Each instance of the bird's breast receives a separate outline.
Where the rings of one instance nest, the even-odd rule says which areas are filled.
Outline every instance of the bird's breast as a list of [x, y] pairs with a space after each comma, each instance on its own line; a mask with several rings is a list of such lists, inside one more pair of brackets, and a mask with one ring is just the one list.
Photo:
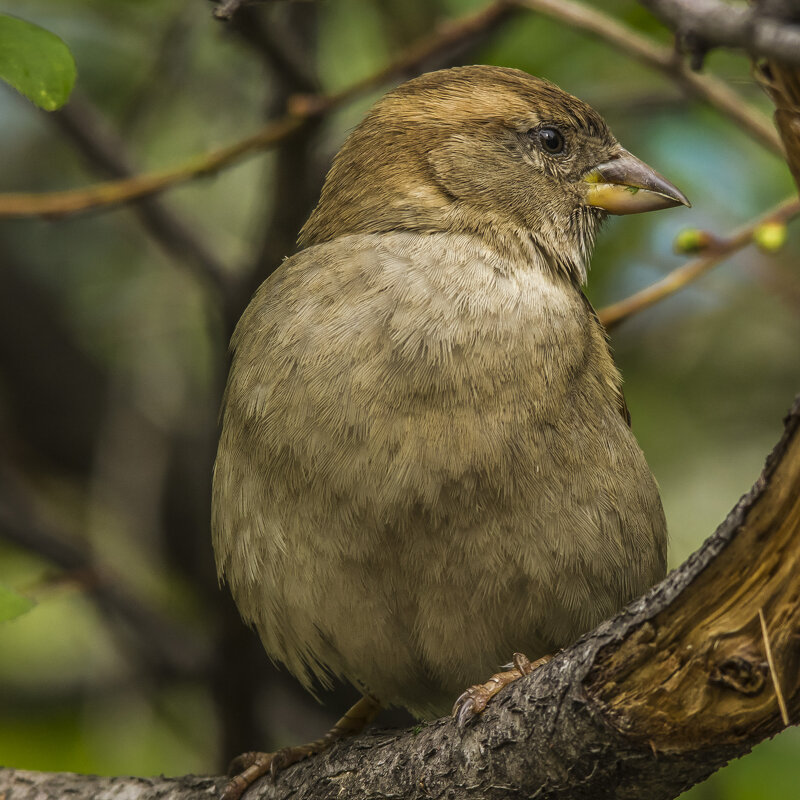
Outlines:
[[616, 372], [603, 339], [575, 286], [552, 275], [542, 263], [510, 263], [469, 237], [443, 234], [419, 235], [399, 234], [353, 237], [358, 241], [338, 243], [348, 257], [323, 258], [323, 266], [306, 275], [303, 306], [294, 318], [296, 329], [283, 344], [288, 370], [268, 380], [284, 382], [276, 394], [295, 398], [292, 404], [279, 400], [278, 436], [287, 436], [287, 412], [292, 441], [305, 443], [309, 474], [323, 476], [343, 493], [351, 493], [355, 484], [380, 502], [388, 516], [397, 503], [435, 503], [445, 485], [473, 484], [476, 475], [500, 481], [521, 453], [549, 448], [555, 456], [560, 442], [571, 447], [557, 432], [566, 425], [568, 397], [597, 395], [591, 402], [610, 404], [608, 381], [616, 381]]

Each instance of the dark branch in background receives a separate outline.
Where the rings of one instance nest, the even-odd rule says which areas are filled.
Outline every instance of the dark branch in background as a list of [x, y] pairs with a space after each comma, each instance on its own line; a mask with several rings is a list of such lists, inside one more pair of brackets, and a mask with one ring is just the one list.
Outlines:
[[[122, 139], [113, 132], [107, 122], [90, 102], [75, 91], [68, 104], [58, 111], [47, 115], [60, 129], [81, 153], [89, 165], [100, 172], [115, 178], [129, 178], [137, 172], [132, 164]], [[134, 209], [148, 233], [164, 250], [169, 256], [185, 263], [203, 280], [209, 280], [214, 288], [225, 294], [229, 291], [229, 279], [224, 267], [194, 230], [159, 199], [147, 198], [134, 205]]]
[[266, 18], [264, 14], [258, 13], [252, 9], [244, 8], [231, 23], [231, 27], [253, 50], [262, 60], [276, 82], [285, 90], [270, 98], [271, 116], [280, 113], [286, 106], [287, 97], [282, 97], [286, 92], [291, 93], [317, 94], [320, 90], [320, 83], [313, 64], [313, 48], [309, 47], [308, 28], [317, 15], [317, 9], [309, 4], [290, 4], [285, 8], [282, 3], [279, 7], [285, 11], [284, 19]]
[[169, 103], [176, 86], [184, 84], [186, 70], [190, 69], [191, 59], [190, 51], [193, 27], [196, 23], [196, 10], [187, 3], [174, 3], [175, 8], [167, 19], [162, 30], [154, 33], [146, 56], [147, 62], [138, 74], [135, 84], [128, 95], [124, 106], [116, 114], [116, 130], [125, 131], [128, 136], [138, 128], [147, 117], [153, 115], [157, 108], [162, 108]]
[[718, 79], [693, 73], [671, 49], [659, 45], [610, 17], [572, 0], [497, 0], [480, 11], [443, 24], [434, 34], [423, 38], [385, 68], [333, 96], [312, 95], [298, 98], [287, 115], [271, 122], [255, 134], [172, 168], [70, 191], [0, 194], [0, 217], [62, 216], [139, 200], [183, 182], [214, 173], [250, 155], [273, 147], [293, 135], [311, 120], [331, 111], [358, 96], [391, 80], [411, 75], [447, 60], [451, 53], [490, 33], [500, 24], [521, 9], [538, 11], [592, 33], [665, 74], [692, 96], [707, 103], [735, 122], [757, 142], [779, 155], [783, 153], [780, 140], [767, 119]]
[[136, 201], [192, 179], [213, 174], [247, 156], [271, 148], [293, 135], [311, 121], [337, 108], [356, 97], [391, 80], [414, 74], [424, 69], [431, 60], [445, 58], [449, 52], [492, 31], [517, 10], [506, 0], [498, 1], [477, 12], [446, 22], [434, 33], [424, 37], [384, 68], [334, 95], [298, 97], [286, 115], [269, 123], [256, 133], [175, 167], [74, 190], [37, 193], [0, 193], [0, 217], [54, 216], [59, 217], [98, 208], [106, 208], [127, 202]]
[[[268, 206], [265, 221], [259, 224], [260, 242], [255, 257], [241, 272], [244, 277], [238, 294], [225, 314], [227, 333], [231, 333], [246, 303], [257, 287], [295, 248], [296, 234], [308, 216], [319, 195], [326, 168], [321, 161], [316, 142], [324, 117], [318, 116], [311, 119], [292, 136], [278, 144], [272, 163], [274, 173], [261, 194]], [[310, 3], [277, 4], [268, 10], [243, 8], [230, 24], [232, 29], [247, 43], [262, 60], [269, 72], [271, 87], [266, 110], [267, 117], [276, 117], [290, 104], [292, 97], [300, 94], [318, 96], [320, 86], [315, 61], [318, 14], [318, 5]]]
[[676, 34], [685, 47], [695, 58], [693, 66], [698, 69], [706, 52], [713, 47], [725, 47], [745, 50], [753, 56], [773, 58], [791, 64], [800, 65], [800, 26], [789, 24], [784, 20], [769, 13], [768, 2], [757, 2], [752, 5], [732, 4], [723, 0], [639, 0], [646, 7]]
[[[785, 431], [758, 481], [701, 548], [658, 586], [539, 669], [509, 687], [464, 731], [450, 717], [411, 731], [371, 734], [337, 744], [332, 750], [289, 768], [274, 782], [265, 778], [250, 790], [251, 800], [302, 800], [459, 797], [486, 800], [539, 797], [551, 800], [594, 800], [613, 797], [669, 800], [785, 726], [785, 718], [796, 724], [800, 715], [800, 396], [785, 422]], [[174, 800], [214, 794], [224, 786], [225, 778], [129, 779], [34, 773], [0, 769], [0, 788], [18, 800], [119, 793], [144, 800], [169, 794]]]
[[270, 2], [270, 0], [211, 0], [220, 4], [213, 10], [213, 16], [218, 19], [224, 21], [230, 20], [238, 11], [246, 6], [258, 3]]
[[27, 490], [8, 464], [0, 462], [0, 539], [28, 551], [60, 569], [83, 586], [124, 646], [129, 659], [141, 661], [155, 677], [188, 677], [203, 674], [208, 659], [200, 642], [187, 631], [168, 622], [164, 616], [144, 603], [125, 587], [121, 576], [108, 574], [98, 568], [89, 550], [44, 520], [27, 500]]
[[32, 263], [0, 237], [0, 365], [2, 369], [2, 412], [0, 416], [0, 455], [24, 463], [34, 452], [36, 460], [66, 476], [87, 475], [94, 465], [94, 441], [105, 410], [110, 382], [110, 373], [76, 342], [74, 330], [65, 317], [62, 299], [55, 289], [48, 290], [38, 281]]

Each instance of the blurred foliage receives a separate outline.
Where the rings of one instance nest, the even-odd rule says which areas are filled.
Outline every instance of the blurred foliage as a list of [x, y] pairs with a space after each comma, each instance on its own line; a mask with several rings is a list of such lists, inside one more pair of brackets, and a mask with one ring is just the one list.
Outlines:
[[13, 619], [23, 614], [31, 609], [35, 603], [12, 589], [0, 582], [0, 623]]
[[[219, 771], [243, 738], [242, 750], [296, 742], [318, 733], [345, 706], [347, 689], [330, 697], [326, 710], [309, 701], [285, 674], [276, 672], [216, 589], [208, 528], [208, 488], [231, 316], [188, 260], [160, 245], [131, 208], [59, 220], [0, 220], [0, 581], [39, 601], [29, 613], [0, 625], [0, 763], [23, 768], [137, 774]], [[790, 226], [786, 243], [776, 255], [749, 248], [687, 290], [621, 325], [611, 336], [638, 437], [661, 486], [672, 537], [670, 562], [678, 564], [709, 535], [758, 475], [797, 387], [800, 370], [800, 229]], [[656, 280], [684, 260], [671, 251], [676, 234], [689, 227], [722, 235], [795, 191], [786, 166], [717, 113], [687, 100], [674, 85], [610, 47], [554, 21], [531, 14], [519, 16], [468, 57], [470, 61], [517, 67], [551, 80], [600, 109], [623, 144], [669, 177], [691, 197], [693, 208], [612, 220], [600, 238], [587, 291], [600, 307]], [[25, 17], [68, 41], [81, 73], [73, 103], [94, 109], [140, 171], [171, 165], [254, 131], [287, 97], [286, 77], [239, 28], [212, 21], [210, 3], [197, 0], [26, 0]], [[269, 243], [292, 242], [334, 152], [379, 91], [335, 113], [305, 138], [302, 150], [285, 147], [168, 192], [162, 203], [181, 217], [228, 274], [257, 282], [290, 250], [273, 255]], [[298, 53], [325, 90], [336, 90], [378, 69], [437, 21], [485, 5], [481, 0], [341, 0], [317, 3], [272, 3], [247, 11]], [[83, 186], [107, 176], [83, 156], [58, 115], [45, 116], [11, 92], [0, 92], [0, 145], [4, 166], [0, 191], [33, 191]], [[784, 799], [800, 781], [800, 737], [794, 728], [689, 792], [693, 800]], [[728, 81], [749, 101], [771, 113], [743, 57], [715, 51], [705, 67]], [[603, 8], [664, 43], [670, 35], [632, 0], [609, 0]], [[242, 683], [235, 715], [230, 695]]]

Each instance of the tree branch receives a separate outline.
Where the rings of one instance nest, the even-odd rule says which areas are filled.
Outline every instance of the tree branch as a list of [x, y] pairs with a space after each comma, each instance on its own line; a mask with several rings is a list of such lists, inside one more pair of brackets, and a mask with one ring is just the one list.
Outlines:
[[800, 66], [800, 26], [788, 24], [765, 13], [764, 2], [751, 5], [737, 5], [721, 0], [639, 0], [643, 5], [688, 43], [690, 50], [699, 49], [702, 53], [715, 46], [742, 49], [753, 55], [773, 58]]
[[509, 0], [497, 0], [482, 10], [442, 24], [437, 31], [417, 42], [398, 58], [384, 68], [334, 95], [311, 95], [297, 98], [285, 116], [268, 123], [257, 132], [236, 142], [192, 159], [179, 166], [74, 190], [34, 193], [0, 193], [0, 218], [38, 216], [62, 216], [138, 200], [192, 179], [212, 174], [248, 156], [275, 146], [304, 127], [307, 122], [327, 113], [393, 78], [418, 71], [427, 61], [469, 41], [474, 37], [489, 32], [515, 12]]
[[155, 676], [196, 676], [207, 671], [208, 657], [202, 642], [187, 630], [174, 624], [148, 604], [136, 596], [118, 575], [108, 574], [97, 566], [91, 552], [81, 544], [55, 529], [38, 515], [28, 500], [27, 491], [10, 466], [0, 461], [0, 539], [33, 553], [62, 570], [79, 577], [114, 633], [134, 640], [125, 649], [128, 659], [144, 662]]
[[[774, 119], [785, 148], [787, 161], [797, 186], [800, 191], [800, 68], [776, 59], [771, 59], [760, 65], [758, 74], [775, 105]], [[800, 4], [794, 0], [771, 0], [769, 5], [775, 15], [784, 14], [787, 22], [800, 23]], [[769, 0], [761, 0], [765, 5]]]
[[782, 156], [783, 150], [780, 139], [769, 119], [718, 78], [694, 73], [674, 49], [659, 44], [630, 27], [608, 15], [586, 5], [570, 0], [514, 0], [517, 5], [559, 20], [593, 35], [648, 66], [660, 72], [678, 85], [688, 94], [709, 105], [734, 122], [755, 141], [777, 155]]
[[313, 6], [304, 9], [296, 5], [291, 5], [287, 10], [286, 18], [282, 20], [271, 18], [268, 23], [264, 16], [251, 8], [243, 8], [231, 25], [232, 29], [255, 51], [283, 89], [289, 89], [293, 92], [320, 93], [320, 84], [314, 63], [315, 58], [310, 58], [302, 40], [303, 36], [298, 36], [298, 11], [316, 11]]
[[[539, 669], [505, 690], [474, 723], [461, 732], [451, 718], [409, 731], [372, 733], [341, 743], [328, 752], [285, 770], [275, 782], [263, 780], [250, 791], [250, 800], [289, 799], [299, 800], [456, 797], [489, 800], [536, 797], [558, 800], [647, 797], [651, 800], [668, 800], [785, 726], [774, 687], [779, 685], [787, 717], [796, 723], [800, 716], [800, 395], [785, 422], [785, 431], [758, 481], [701, 548], [658, 586]], [[130, 779], [35, 773], [0, 769], [0, 790], [16, 800], [74, 795], [81, 797], [118, 796], [147, 799], [168, 795], [173, 798], [208, 797], [221, 790], [225, 778]]]
[[[73, 143], [92, 167], [115, 178], [130, 178], [135, 171], [121, 139], [110, 130], [96, 108], [85, 98], [74, 92], [68, 105], [48, 116]], [[186, 263], [198, 274], [224, 293], [229, 290], [230, 280], [224, 267], [199, 236], [178, 214], [155, 198], [148, 198], [134, 207], [145, 229], [167, 254]]]
[[606, 328], [610, 329], [629, 317], [646, 309], [681, 290], [709, 271], [715, 266], [733, 254], [751, 244], [758, 228], [766, 223], [786, 223], [800, 214], [800, 199], [791, 196], [766, 213], [738, 228], [725, 238], [715, 238], [705, 254], [682, 265], [669, 273], [662, 279], [624, 299], [598, 310], [598, 316]]
[[217, 19], [223, 21], [228, 21], [241, 9], [249, 5], [253, 5], [260, 2], [267, 2], [270, 0], [211, 0], [214, 2], [218, 2], [218, 6], [213, 10], [213, 16]]
[[179, 166], [137, 175], [124, 179], [97, 184], [76, 190], [34, 193], [12, 193], [0, 194], [0, 218], [26, 217], [30, 216], [61, 217], [100, 207], [110, 207], [144, 198], [194, 178], [209, 175], [236, 162], [245, 156], [273, 146], [295, 132], [318, 108], [310, 107], [303, 112], [291, 114], [267, 124], [254, 134], [229, 145], [194, 158]]
[[179, 778], [143, 778], [121, 777], [112, 778], [64, 773], [46, 773], [0, 768], [0, 798], [10, 800], [60, 800], [64, 798], [102, 800], [163, 800], [216, 800], [225, 784], [224, 780], [201, 776], [187, 776]]
[[485, 35], [522, 8], [549, 15], [595, 35], [668, 76], [691, 94], [734, 121], [757, 142], [779, 155], [783, 154], [780, 139], [768, 119], [718, 79], [693, 73], [671, 49], [657, 44], [607, 15], [570, 0], [496, 0], [482, 10], [442, 24], [435, 33], [416, 43], [385, 68], [334, 95], [311, 95], [297, 99], [286, 116], [272, 121], [250, 136], [175, 167], [79, 189], [53, 192], [0, 194], [0, 218], [38, 216], [62, 216], [139, 200], [184, 182], [216, 172], [248, 156], [275, 146], [301, 129], [309, 120], [317, 118], [393, 78], [414, 74], [434, 59], [441, 58], [452, 49], [466, 46], [474, 37]]

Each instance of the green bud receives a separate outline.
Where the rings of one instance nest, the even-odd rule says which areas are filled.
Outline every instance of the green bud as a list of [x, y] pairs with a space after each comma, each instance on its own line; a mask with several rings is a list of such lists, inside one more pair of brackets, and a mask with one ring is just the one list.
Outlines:
[[770, 221], [759, 225], [755, 230], [753, 234], [753, 240], [758, 247], [764, 252], [769, 253], [775, 253], [785, 244], [787, 237], [787, 226], [782, 222]]
[[679, 232], [674, 241], [673, 246], [675, 252], [681, 254], [689, 254], [699, 252], [707, 248], [712, 244], [713, 238], [708, 232], [694, 228], [688, 228]]

